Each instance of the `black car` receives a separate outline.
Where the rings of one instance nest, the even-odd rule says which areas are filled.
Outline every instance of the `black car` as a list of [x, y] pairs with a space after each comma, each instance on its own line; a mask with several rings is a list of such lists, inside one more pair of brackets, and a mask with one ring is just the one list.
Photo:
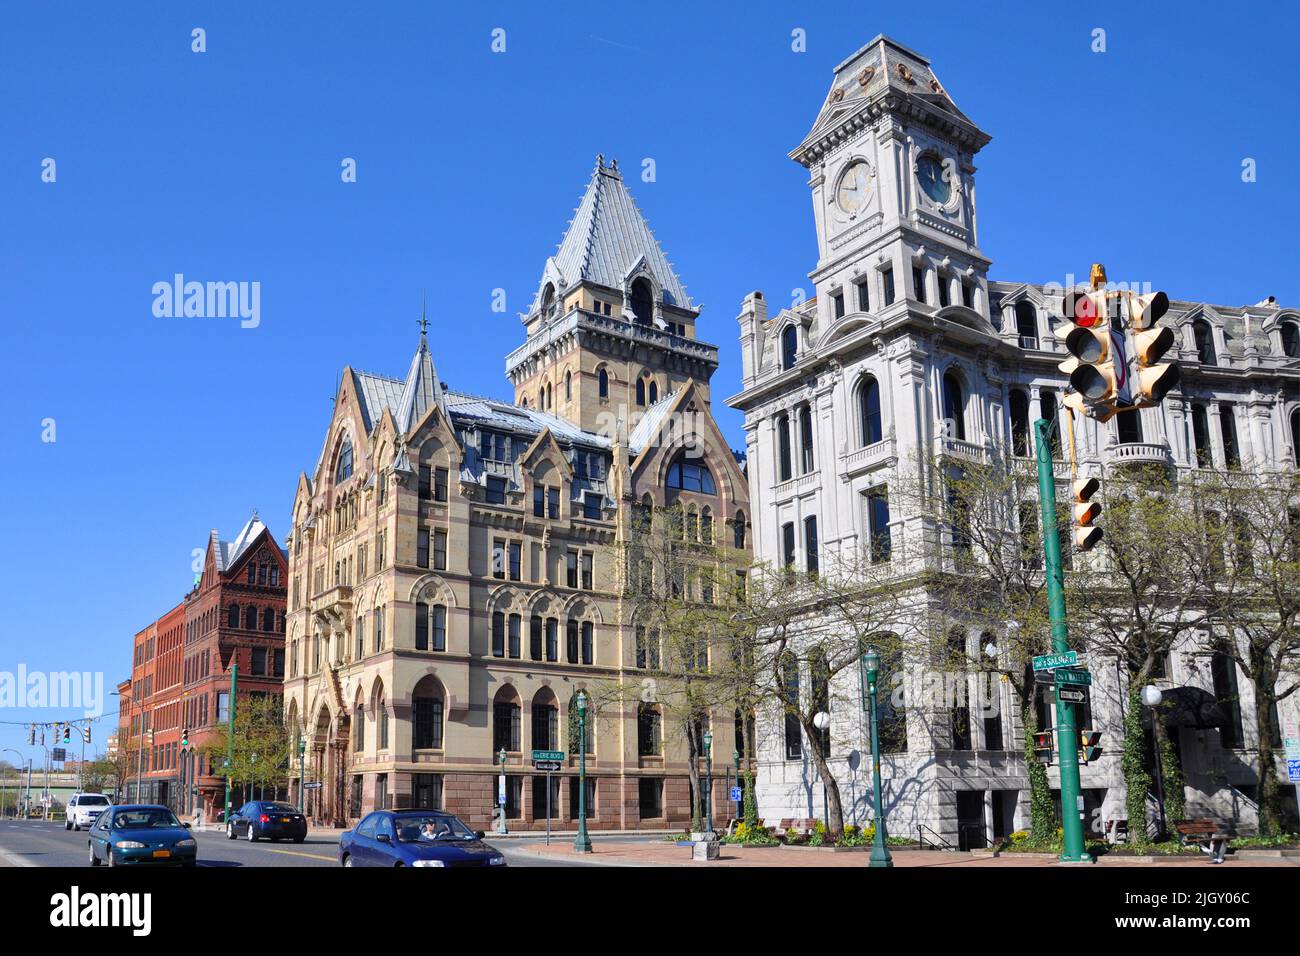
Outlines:
[[296, 843], [303, 843], [307, 834], [306, 818], [291, 804], [273, 801], [250, 801], [233, 814], [226, 825], [227, 838], [233, 840], [243, 836], [251, 843], [263, 838], [272, 840], [291, 839]]

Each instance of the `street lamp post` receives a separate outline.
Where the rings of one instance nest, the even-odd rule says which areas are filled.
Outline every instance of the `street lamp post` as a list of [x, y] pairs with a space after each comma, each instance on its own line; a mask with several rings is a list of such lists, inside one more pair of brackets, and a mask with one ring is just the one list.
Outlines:
[[1158, 708], [1162, 700], [1162, 693], [1159, 688], [1153, 685], [1146, 685], [1141, 692], [1142, 702], [1150, 709], [1152, 723], [1159, 819], [1159, 830], [1156, 842], [1163, 841], [1167, 835], [1167, 825], [1165, 813], [1165, 801], [1163, 789], [1162, 744], [1160, 722]]
[[711, 815], [711, 748], [713, 737], [711, 730], [706, 730], [702, 736], [706, 760], [706, 781], [704, 791], [705, 833], [707, 839], [711, 840], [713, 836], [713, 829]]
[[498, 833], [503, 835], [508, 833], [506, 821], [506, 805], [504, 801], [506, 792], [506, 763], [507, 753], [503, 746], [499, 751], [498, 757], [500, 769], [498, 808], [499, 816]]
[[592, 844], [586, 827], [586, 783], [585, 762], [586, 740], [586, 714], [588, 699], [584, 690], [578, 690], [577, 701], [579, 724], [579, 785], [578, 832], [573, 845], [573, 851], [580, 853], [592, 853]]
[[880, 757], [878, 735], [877, 686], [880, 658], [874, 649], [870, 649], [862, 658], [862, 663], [867, 673], [869, 696], [869, 717], [873, 772], [874, 828], [873, 845], [869, 863], [870, 867], [893, 867], [893, 862], [887, 846], [887, 832], [881, 792]]
[[[813, 718], [814, 727], [822, 734], [826, 734], [830, 725], [830, 715], [824, 711], [819, 711]], [[830, 829], [829, 812], [826, 782], [822, 780], [824, 824], [828, 833]], [[829, 753], [829, 748], [823, 747], [824, 753]]]
[[741, 800], [735, 801], [734, 815], [737, 820], [743, 818], [743, 784], [741, 779], [740, 764], [741, 756], [738, 750], [733, 749], [733, 762], [735, 770], [735, 787], [739, 789], [741, 794]]

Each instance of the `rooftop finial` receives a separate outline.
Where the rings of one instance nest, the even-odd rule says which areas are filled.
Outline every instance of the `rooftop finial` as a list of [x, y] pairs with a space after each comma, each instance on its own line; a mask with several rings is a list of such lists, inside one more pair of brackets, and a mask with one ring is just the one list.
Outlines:
[[428, 324], [427, 315], [427, 291], [422, 292], [422, 311], [421, 318], [417, 323], [421, 328], [421, 345], [425, 345]]

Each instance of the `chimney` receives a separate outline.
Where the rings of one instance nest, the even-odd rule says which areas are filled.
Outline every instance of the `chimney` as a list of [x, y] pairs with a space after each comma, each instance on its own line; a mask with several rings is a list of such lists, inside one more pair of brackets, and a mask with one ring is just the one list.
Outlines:
[[745, 388], [751, 387], [757, 378], [764, 348], [768, 313], [767, 304], [762, 291], [754, 291], [745, 297], [738, 319], [742, 354], [742, 383]]

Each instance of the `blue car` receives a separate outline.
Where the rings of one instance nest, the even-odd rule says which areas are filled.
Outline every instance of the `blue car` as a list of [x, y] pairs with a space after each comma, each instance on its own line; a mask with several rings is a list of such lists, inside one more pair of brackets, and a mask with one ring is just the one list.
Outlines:
[[98, 816], [88, 835], [89, 862], [92, 867], [107, 863], [110, 867], [153, 864], [195, 866], [197, 858], [197, 846], [187, 824], [183, 824], [168, 807], [157, 805], [124, 805], [110, 807]]
[[339, 841], [339, 861], [342, 866], [415, 867], [503, 867], [507, 862], [500, 852], [483, 842], [484, 832], [471, 830], [454, 815], [437, 811], [421, 810], [385, 811], [372, 812], [361, 820], [355, 828], [344, 832]]

